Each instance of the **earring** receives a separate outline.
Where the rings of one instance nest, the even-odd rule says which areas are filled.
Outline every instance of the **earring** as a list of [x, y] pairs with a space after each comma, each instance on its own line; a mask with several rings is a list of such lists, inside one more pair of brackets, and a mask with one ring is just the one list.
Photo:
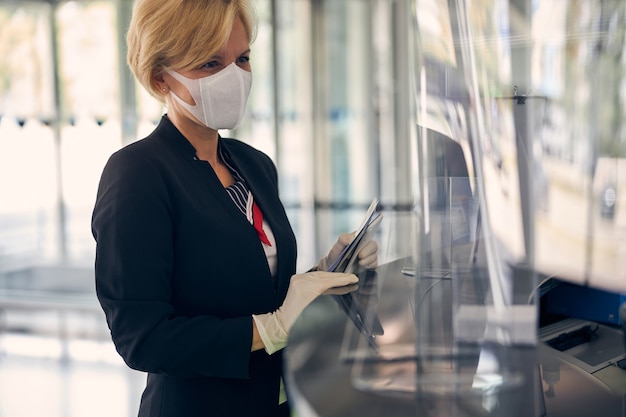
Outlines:
[[162, 90], [164, 92], [168, 91], [167, 90], [167, 88], [163, 87]]

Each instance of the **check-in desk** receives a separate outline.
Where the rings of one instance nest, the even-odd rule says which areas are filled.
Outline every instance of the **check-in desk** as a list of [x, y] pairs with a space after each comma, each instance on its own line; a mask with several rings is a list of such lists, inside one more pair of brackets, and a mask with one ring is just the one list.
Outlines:
[[[384, 277], [372, 288], [359, 289], [378, 296], [373, 297], [374, 307], [370, 306], [380, 317], [386, 334], [398, 332], [396, 349], [406, 351], [391, 360], [374, 363], [359, 359], [354, 337], [360, 338], [363, 345], [364, 338], [331, 295], [322, 295], [304, 311], [294, 326], [286, 352], [287, 386], [299, 417], [367, 417], [392, 416], [431, 417], [438, 416], [461, 417], [477, 416], [536, 417], [626, 417], [626, 371], [612, 363], [602, 369], [608, 378], [601, 378], [569, 360], [566, 354], [551, 348], [541, 342], [536, 346], [509, 347], [498, 353], [500, 361], [507, 361], [494, 375], [511, 381], [494, 389], [470, 390], [459, 386], [454, 389], [444, 380], [436, 380], [436, 369], [425, 369], [435, 376], [429, 380], [419, 380], [421, 361], [417, 359], [412, 322], [416, 321], [414, 312], [422, 307], [438, 309], [446, 299], [445, 282], [430, 283], [426, 291], [421, 291], [415, 277], [401, 273], [406, 264], [401, 259], [378, 268]], [[449, 366], [455, 369], [454, 373], [442, 368], [442, 378], [452, 375], [463, 375], [458, 381], [468, 381], [483, 361], [479, 353], [449, 362]], [[434, 339], [445, 340], [449, 329], [433, 328]], [[585, 347], [590, 354], [602, 347]], [[621, 337], [621, 329], [609, 329]], [[434, 322], [445, 324], [445, 319]]]

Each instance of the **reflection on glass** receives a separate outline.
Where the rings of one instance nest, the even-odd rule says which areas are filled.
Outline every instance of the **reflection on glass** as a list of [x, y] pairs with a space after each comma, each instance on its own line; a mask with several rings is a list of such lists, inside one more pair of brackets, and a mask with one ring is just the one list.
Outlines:
[[[523, 2], [490, 1], [494, 14], [486, 16], [478, 7], [460, 2], [459, 12], [465, 19], [459, 29], [472, 36], [462, 49], [464, 59], [464, 79], [472, 81], [471, 104], [476, 105], [474, 134], [479, 134], [485, 194], [489, 196], [500, 195], [500, 203], [490, 215], [494, 233], [515, 258], [530, 260], [542, 274], [609, 289], [624, 291], [623, 256], [625, 232], [620, 207], [621, 162], [624, 156], [624, 115], [625, 86], [622, 55], [624, 51], [624, 1], [595, 1], [581, 2], [561, 0], [537, 2], [535, 7], [525, 6]], [[510, 238], [512, 227], [504, 214], [522, 210], [524, 222], [513, 229], [523, 233], [526, 254], [522, 258], [521, 247]]]
[[[539, 278], [552, 277], [616, 291], [625, 291], [626, 211], [622, 210], [626, 145], [625, 99], [626, 4], [620, 0], [605, 1], [437, 0], [413, 0], [408, 37], [415, 39], [416, 59], [408, 62], [413, 79], [404, 86], [414, 92], [416, 141], [417, 216], [420, 222], [415, 254], [404, 275], [415, 277], [415, 353], [418, 366], [412, 383], [416, 393], [457, 392], [482, 396], [484, 412], [504, 413], [488, 396], [497, 391], [514, 390], [523, 383], [534, 383], [534, 378], [515, 366], [510, 355], [519, 347], [537, 345], [537, 293]], [[394, 369], [381, 367], [381, 357], [374, 368], [363, 360], [359, 388], [393, 392], [394, 381], [378, 379]], [[397, 382], [407, 377], [399, 374]]]
[[[415, 68], [418, 136], [424, 235], [416, 264], [445, 265], [447, 247], [437, 253], [447, 228], [459, 230], [452, 210], [444, 212], [445, 222], [438, 218], [438, 199], [447, 192], [444, 186], [432, 184], [432, 178], [454, 180], [453, 169], [466, 164], [470, 188], [477, 207], [477, 225], [470, 262], [452, 258], [452, 278], [461, 289], [465, 278], [479, 279], [486, 289], [484, 302], [467, 302], [457, 297], [453, 319], [453, 349], [469, 339], [480, 344], [492, 341], [504, 347], [537, 343], [535, 327], [537, 274], [618, 291], [626, 291], [623, 255], [626, 231], [620, 211], [621, 164], [625, 150], [624, 99], [625, 4], [621, 1], [548, 1], [528, 2], [512, 0], [455, 1], [415, 0], [416, 28], [420, 57]], [[457, 163], [444, 143], [454, 141], [466, 161]], [[492, 355], [501, 370], [504, 362]], [[452, 208], [452, 198], [444, 202]]]

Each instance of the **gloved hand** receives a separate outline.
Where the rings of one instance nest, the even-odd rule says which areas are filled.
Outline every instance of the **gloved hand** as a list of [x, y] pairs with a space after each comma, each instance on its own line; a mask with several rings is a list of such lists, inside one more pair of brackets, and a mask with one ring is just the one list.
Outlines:
[[253, 315], [256, 326], [268, 354], [272, 354], [286, 346], [288, 335], [294, 323], [303, 310], [318, 296], [331, 288], [348, 286], [346, 285], [358, 283], [358, 278], [355, 274], [335, 273], [319, 271], [293, 275], [284, 302], [279, 309], [271, 313]]
[[[344, 249], [351, 241], [355, 233], [345, 233], [340, 234], [336, 242], [325, 257], [320, 260], [314, 270], [327, 271], [330, 266], [337, 260]], [[375, 269], [378, 265], [378, 246], [376, 242], [372, 240], [370, 240], [364, 243], [357, 254], [358, 263], [361, 268], [370, 269]]]

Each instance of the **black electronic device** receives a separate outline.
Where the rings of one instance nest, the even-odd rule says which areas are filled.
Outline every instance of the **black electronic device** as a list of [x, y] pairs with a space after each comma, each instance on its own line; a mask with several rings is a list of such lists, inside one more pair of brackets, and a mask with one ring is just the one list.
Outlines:
[[[382, 218], [378, 204], [378, 199], [375, 198], [370, 205], [366, 215], [351, 241], [342, 252], [336, 261], [329, 267], [328, 271], [333, 272], [341, 272], [357, 274], [361, 280], [370, 277], [369, 273], [373, 273], [373, 271], [359, 271], [357, 256], [360, 250], [366, 243], [372, 239]], [[366, 339], [370, 348], [377, 352], [378, 348], [375, 337], [384, 333], [381, 323], [375, 314], [367, 314], [365, 306], [360, 301], [358, 296], [353, 293], [338, 295], [332, 295], [336, 302]]]

